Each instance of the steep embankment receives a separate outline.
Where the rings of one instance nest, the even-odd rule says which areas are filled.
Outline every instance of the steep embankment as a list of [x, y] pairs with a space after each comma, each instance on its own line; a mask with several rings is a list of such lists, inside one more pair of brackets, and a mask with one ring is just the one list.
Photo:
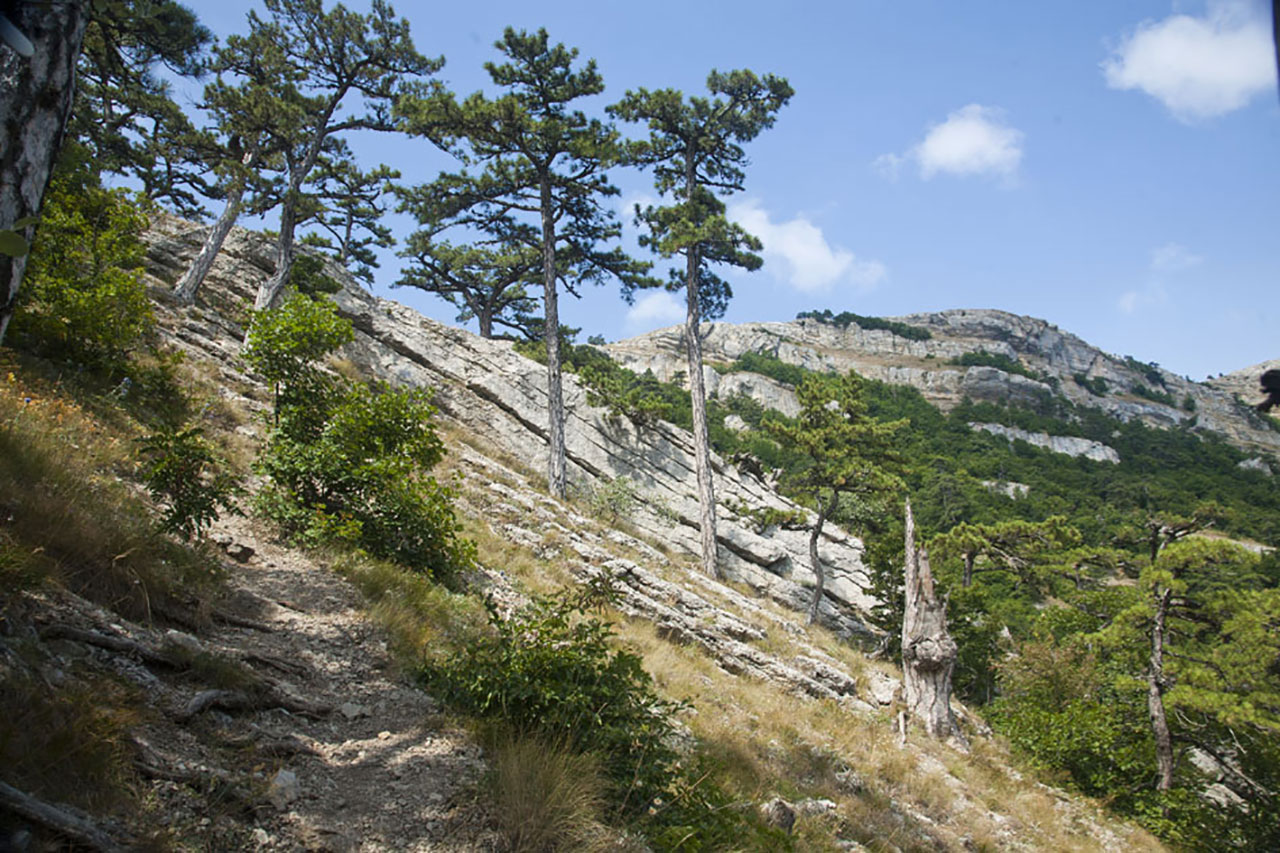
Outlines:
[[[354, 322], [358, 339], [343, 352], [360, 369], [382, 380], [435, 389], [437, 405], [478, 441], [538, 471], [547, 465], [545, 368], [515, 353], [510, 342], [486, 340], [426, 318], [397, 303], [373, 298], [353, 283], [335, 296], [341, 311]], [[624, 419], [610, 419], [605, 410], [587, 405], [586, 393], [573, 376], [565, 376], [568, 468], [573, 486], [583, 494], [621, 476], [628, 479], [640, 503], [630, 520], [646, 535], [692, 554], [699, 547], [692, 442], [688, 433], [661, 422], [641, 428]], [[173, 335], [179, 346], [221, 360], [233, 371], [243, 328], [236, 322], [271, 256], [263, 238], [237, 230], [227, 244], [210, 281], [207, 309], [173, 315]], [[719, 531], [719, 560], [729, 578], [798, 611], [806, 605], [812, 584], [805, 532], [775, 528], [758, 534], [749, 521], [725, 512]], [[868, 581], [861, 561], [862, 543], [829, 524], [822, 545], [828, 567], [827, 594], [819, 617], [843, 636], [872, 638], [874, 632], [861, 617], [875, 602], [866, 591]], [[716, 491], [721, 506], [799, 510], [756, 478], [715, 459]], [[149, 255], [155, 272], [167, 279], [175, 277], [198, 248], [200, 228], [170, 217], [161, 221]]]
[[[893, 697], [896, 675], [850, 649], [847, 639], [872, 638], [861, 612], [868, 605], [858, 540], [832, 529], [821, 547], [837, 570], [821, 615], [825, 628], [804, 628], [798, 620], [809, 590], [803, 534], [785, 530], [758, 535], [746, 521], [728, 517], [721, 531], [721, 559], [734, 583], [719, 583], [696, 572], [696, 517], [689, 435], [663, 424], [641, 429], [586, 404], [584, 392], [568, 377], [569, 459], [576, 487], [585, 497], [625, 476], [637, 501], [621, 510], [625, 518], [588, 517], [583, 506], [551, 500], [538, 488], [545, 459], [543, 371], [504, 343], [487, 341], [428, 320], [395, 303], [373, 299], [348, 280], [337, 302], [359, 331], [341, 369], [434, 389], [451, 445], [450, 461], [468, 534], [478, 540], [483, 568], [473, 583], [509, 606], [528, 592], [607, 573], [621, 593], [622, 637], [642, 654], [663, 693], [690, 704], [682, 719], [689, 730], [748, 782], [745, 806], [771, 803], [773, 812], [791, 816], [804, 849], [1015, 849], [1156, 849], [1146, 834], [1104, 818], [1094, 805], [1032, 781], [1012, 769], [1001, 749], [982, 735], [983, 724], [958, 708], [975, 740], [968, 751], [937, 744], [916, 732], [899, 748], [885, 712]], [[236, 357], [252, 290], [269, 265], [269, 248], [261, 237], [238, 231], [219, 260], [199, 308], [159, 308], [172, 340], [223, 382], [220, 394], [244, 407], [266, 397]], [[351, 714], [389, 746], [329, 741], [325, 755], [342, 755], [392, 776], [415, 740], [385, 725], [376, 696], [361, 696]], [[199, 245], [201, 228], [165, 219], [153, 236], [150, 260], [158, 284], [173, 278]], [[717, 486], [724, 502], [794, 509], [758, 480], [720, 463]], [[344, 824], [344, 794], [339, 787], [319, 799], [331, 824]], [[323, 636], [298, 637], [295, 657]], [[371, 848], [402, 846], [403, 838], [385, 838]], [[273, 604], [292, 619], [285, 592]], [[410, 807], [400, 820], [427, 821]], [[469, 755], [464, 742], [445, 753]]]

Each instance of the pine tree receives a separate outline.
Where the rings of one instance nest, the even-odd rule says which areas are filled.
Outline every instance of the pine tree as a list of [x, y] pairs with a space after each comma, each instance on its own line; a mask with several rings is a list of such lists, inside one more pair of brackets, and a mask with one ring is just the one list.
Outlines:
[[305, 215], [304, 190], [330, 139], [352, 130], [394, 131], [391, 109], [407, 78], [436, 72], [444, 60], [425, 58], [415, 50], [406, 19], [397, 19], [391, 6], [382, 0], [373, 0], [367, 16], [350, 11], [339, 4], [326, 13], [321, 0], [265, 0], [269, 21], [249, 12], [249, 35], [229, 37], [215, 67], [223, 73], [253, 79], [261, 57], [278, 51], [295, 72], [265, 83], [274, 99], [269, 147], [283, 159], [284, 175], [275, 273], [260, 286], [254, 309], [272, 306], [289, 279], [294, 258], [296, 229]]
[[[539, 236], [535, 227], [504, 217], [481, 223], [467, 223], [472, 228], [484, 228], [482, 233], [472, 233], [470, 243], [456, 244], [439, 236], [469, 217], [462, 216], [434, 224], [420, 217], [424, 227], [409, 236], [401, 256], [411, 260], [394, 286], [410, 286], [441, 296], [458, 308], [457, 322], [476, 320], [481, 337], [493, 338], [496, 325], [533, 340], [541, 328], [537, 315], [538, 306], [525, 288], [541, 284], [542, 254], [538, 246]], [[414, 211], [413, 190], [405, 190], [400, 209]]]
[[374, 248], [390, 248], [395, 242], [391, 230], [380, 222], [388, 209], [382, 200], [390, 191], [390, 182], [400, 178], [400, 172], [383, 164], [368, 172], [359, 169], [346, 142], [336, 138], [334, 146], [321, 158], [313, 184], [315, 197], [319, 208], [313, 220], [315, 229], [301, 239], [304, 244], [317, 248], [330, 255], [355, 276], [370, 284], [374, 282], [374, 271], [379, 265]]
[[166, 203], [185, 217], [202, 216], [201, 198], [217, 194], [206, 178], [212, 139], [196, 129], [172, 96], [172, 86], [159, 72], [195, 78], [206, 70], [206, 50], [213, 38], [192, 11], [172, 0], [101, 0], [88, 5], [91, 13], [77, 69], [75, 100], [69, 133], [90, 151], [97, 170], [133, 177], [141, 183], [145, 197]]
[[193, 303], [226, 238], [242, 213], [264, 214], [277, 206], [283, 194], [283, 159], [278, 149], [281, 140], [294, 134], [280, 132], [287, 118], [297, 115], [284, 110], [279, 93], [297, 86], [304, 73], [289, 59], [281, 45], [269, 39], [255, 39], [251, 49], [246, 49], [239, 37], [232, 37], [228, 46], [217, 48], [212, 66], [217, 77], [206, 86], [201, 107], [211, 116], [219, 142], [208, 158], [217, 179], [215, 192], [223, 198], [223, 208], [195, 259], [174, 288], [173, 297], [181, 304]]
[[604, 91], [603, 80], [593, 59], [574, 69], [578, 50], [550, 44], [546, 30], [530, 33], [509, 28], [495, 45], [507, 62], [486, 64], [487, 72], [504, 93], [493, 100], [478, 92], [460, 102], [452, 93], [422, 87], [417, 98], [405, 100], [400, 108], [406, 131], [426, 137], [483, 171], [445, 174], [418, 195], [425, 202], [415, 211], [429, 231], [459, 217], [470, 220], [484, 234], [507, 228], [496, 224], [507, 218], [535, 225], [544, 300], [543, 334], [547, 349], [549, 431], [548, 483], [552, 495], [566, 496], [565, 421], [562, 390], [558, 292], [561, 285], [573, 295], [585, 283], [601, 283], [610, 277], [620, 278], [625, 286], [636, 286], [647, 267], [626, 257], [619, 249], [601, 249], [621, 233], [615, 216], [601, 201], [619, 192], [607, 179], [606, 170], [620, 162], [623, 151], [613, 127], [570, 107], [575, 101]]
[[687, 350], [697, 468], [703, 565], [705, 573], [718, 577], [715, 506], [702, 363], [700, 328], [702, 319], [721, 317], [732, 293], [728, 283], [709, 270], [707, 264], [720, 263], [753, 271], [762, 265], [760, 241], [726, 218], [724, 202], [717, 196], [742, 190], [746, 157], [741, 146], [775, 123], [776, 113], [794, 93], [787, 81], [769, 74], [761, 78], [749, 71], [737, 70], [726, 73], [711, 72], [706, 83], [711, 97], [685, 97], [678, 90], [636, 90], [608, 109], [621, 120], [646, 123], [650, 138], [631, 147], [635, 164], [653, 169], [657, 191], [674, 199], [674, 204], [665, 207], [651, 206], [636, 215], [648, 231], [640, 243], [667, 259], [681, 254], [685, 259], [684, 273], [673, 270], [668, 290], [686, 290], [685, 342]]
[[895, 448], [908, 421], [880, 422], [869, 417], [863, 394], [865, 382], [853, 372], [843, 377], [816, 375], [806, 378], [796, 391], [802, 410], [794, 421], [767, 421], [764, 427], [781, 445], [792, 448], [805, 456], [809, 464], [783, 478], [784, 490], [807, 498], [818, 511], [810, 532], [809, 551], [816, 582], [807, 620], [811, 623], [817, 618], [824, 591], [825, 574], [818, 547], [824, 524], [840, 512], [842, 495], [853, 500], [863, 515], [875, 507], [883, 509], [885, 501], [904, 487], [901, 478], [905, 463]]

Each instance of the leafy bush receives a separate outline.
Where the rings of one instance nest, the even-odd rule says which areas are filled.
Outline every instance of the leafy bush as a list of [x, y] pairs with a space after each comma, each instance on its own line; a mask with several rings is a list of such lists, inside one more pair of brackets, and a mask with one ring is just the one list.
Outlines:
[[13, 323], [15, 339], [32, 350], [77, 361], [95, 370], [120, 369], [129, 352], [137, 348], [154, 329], [155, 321], [142, 279], [145, 247], [139, 236], [148, 228], [150, 203], [142, 196], [123, 189], [105, 189], [81, 151], [73, 146], [51, 179]]
[[257, 509], [309, 543], [342, 540], [369, 552], [441, 578], [470, 564], [472, 545], [459, 538], [449, 490], [424, 473], [441, 460], [445, 451], [432, 422], [434, 411], [425, 392], [354, 385], [320, 371], [315, 361], [353, 336], [350, 323], [337, 315], [333, 305], [294, 295], [278, 309], [260, 313], [250, 331], [246, 360], [278, 386], [274, 424], [255, 468], [270, 481], [257, 497]]
[[853, 323], [866, 330], [885, 330], [903, 338], [920, 341], [932, 339], [932, 335], [929, 330], [900, 322], [878, 317], [862, 316], [848, 311], [835, 314], [828, 308], [821, 311], [808, 311], [797, 314], [796, 319], [812, 319], [822, 323], [840, 328], [846, 328]]
[[763, 352], [749, 352], [743, 354], [731, 364], [720, 371], [725, 373], [738, 372], [753, 372], [794, 387], [799, 385], [811, 371], [799, 366], [783, 362], [776, 354]]
[[334, 304], [326, 300], [315, 300], [299, 294], [292, 294], [276, 309], [260, 312], [254, 319], [249, 331], [243, 356], [248, 364], [277, 388], [276, 408], [305, 404], [314, 393], [324, 390], [317, 362], [330, 352], [354, 339], [354, 333], [350, 322], [340, 317]]
[[1044, 373], [1030, 369], [1019, 361], [1002, 354], [982, 350], [974, 352], [967, 352], [949, 361], [950, 364], [961, 366], [985, 366], [997, 368], [1007, 373], [1020, 375], [1041, 382], [1047, 382], [1048, 378]]
[[[576, 345], [567, 339], [561, 342], [562, 369], [577, 375], [587, 390], [588, 404], [595, 406], [606, 406], [613, 417], [625, 417], [643, 425], [662, 420], [684, 428], [692, 428], [692, 419], [689, 392], [676, 383], [660, 382], [650, 370], [641, 375], [619, 365], [604, 352], [591, 345]], [[528, 340], [515, 343], [515, 351], [541, 364], [546, 364], [545, 346], [541, 341]]]
[[1100, 377], [1095, 377], [1091, 378], [1083, 373], [1075, 373], [1072, 377], [1076, 384], [1083, 388], [1091, 394], [1098, 397], [1106, 396], [1109, 390], [1108, 384], [1104, 378]]
[[166, 428], [137, 440], [145, 459], [142, 472], [143, 480], [153, 499], [167, 503], [162, 519], [162, 528], [190, 539], [198, 537], [219, 515], [219, 509], [235, 512], [233, 497], [237, 489], [235, 478], [221, 471], [219, 463], [199, 427], [183, 430]]
[[618, 818], [639, 828], [654, 849], [706, 850], [745, 849], [788, 850], [792, 845], [786, 836], [761, 824], [753, 810], [739, 811], [726, 793], [709, 779], [716, 769], [698, 755], [680, 757], [672, 746], [677, 705], [658, 696], [637, 654], [612, 648], [612, 626], [588, 612], [615, 599], [610, 582], [603, 577], [558, 598], [537, 597], [522, 610], [505, 617], [490, 603], [491, 633], [441, 661], [426, 663], [420, 672], [425, 685], [461, 713], [502, 724], [518, 739], [555, 744], [557, 752], [593, 755], [597, 759], [609, 806]]
[[662, 795], [676, 757], [668, 743], [673, 730], [671, 715], [677, 706], [657, 696], [637, 654], [611, 648], [612, 626], [587, 612], [614, 599], [607, 579], [557, 599], [540, 597], [507, 618], [489, 604], [491, 633], [439, 664], [428, 664], [422, 672], [426, 686], [460, 711], [479, 718], [501, 720], [517, 732], [565, 744], [575, 751], [597, 753], [615, 796], [633, 814], [642, 812], [651, 800]]
[[629, 519], [634, 511], [638, 502], [638, 498], [635, 485], [630, 479], [624, 476], [620, 476], [611, 480], [607, 480], [592, 489], [589, 504], [591, 512], [597, 517], [612, 521]]

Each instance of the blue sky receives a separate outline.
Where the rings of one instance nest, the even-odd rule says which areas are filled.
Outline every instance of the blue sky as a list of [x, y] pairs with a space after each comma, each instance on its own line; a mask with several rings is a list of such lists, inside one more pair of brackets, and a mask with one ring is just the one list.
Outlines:
[[[950, 308], [994, 308], [1041, 317], [1101, 347], [1200, 379], [1280, 356], [1280, 115], [1268, 5], [1258, 0], [1211, 2], [922, 2], [855, 0], [837, 3], [598, 2], [396, 4], [410, 21], [419, 51], [448, 60], [440, 76], [459, 94], [489, 87], [482, 63], [498, 57], [492, 45], [505, 26], [548, 29], [551, 37], [597, 59], [608, 90], [582, 106], [594, 113], [635, 86], [701, 92], [709, 69], [748, 68], [787, 77], [797, 93], [772, 128], [750, 144], [746, 191], [728, 200], [734, 215], [765, 241], [765, 265], [759, 272], [727, 274], [735, 290], [728, 321], [784, 320], [813, 307], [883, 316]], [[653, 291], [629, 307], [607, 286], [562, 303], [563, 321], [612, 340], [679, 322], [684, 314], [669, 295]], [[350, 140], [363, 165], [388, 162], [411, 184], [429, 181], [452, 162], [422, 141], [368, 133]], [[401, 261], [386, 254], [374, 290], [449, 323], [456, 312], [439, 299], [407, 288], [392, 288]], [[215, 34], [242, 31], [252, 1], [189, 2]], [[653, 196], [649, 176], [623, 170], [614, 177], [627, 204]], [[402, 235], [414, 225], [401, 216], [391, 224]]]

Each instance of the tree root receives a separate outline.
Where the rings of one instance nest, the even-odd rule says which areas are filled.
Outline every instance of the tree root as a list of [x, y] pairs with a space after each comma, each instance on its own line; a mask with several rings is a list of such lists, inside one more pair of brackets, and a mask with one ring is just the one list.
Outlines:
[[264, 633], [277, 633], [276, 628], [265, 623], [222, 610], [216, 610], [210, 615], [214, 620], [226, 624], [249, 629]]
[[[230, 711], [261, 710], [280, 708], [299, 715], [320, 718], [332, 712], [332, 706], [307, 700], [295, 695], [278, 681], [260, 674], [253, 674], [253, 680], [247, 688], [239, 690], [213, 689], [200, 692], [174, 717], [185, 724], [201, 713], [212, 708]], [[164, 666], [176, 670], [190, 669], [190, 661], [166, 649], [141, 643], [126, 637], [114, 636], [64, 625], [53, 625], [41, 631], [41, 637], [67, 639], [135, 657], [147, 664]], [[285, 670], [298, 671], [297, 665], [255, 653], [239, 655], [244, 660], [259, 660]]]
[[261, 689], [253, 691], [212, 689], [199, 692], [175, 717], [179, 722], [186, 723], [205, 711], [215, 708], [226, 711], [266, 710], [280, 708], [295, 714], [316, 718], [322, 718], [332, 712], [332, 706], [324, 703], [314, 703], [288, 693], [270, 681], [264, 681]]
[[0, 781], [0, 805], [25, 819], [65, 836], [78, 844], [94, 850], [110, 853], [123, 851], [127, 848], [118, 843], [89, 816], [72, 807], [47, 803], [8, 785]]

